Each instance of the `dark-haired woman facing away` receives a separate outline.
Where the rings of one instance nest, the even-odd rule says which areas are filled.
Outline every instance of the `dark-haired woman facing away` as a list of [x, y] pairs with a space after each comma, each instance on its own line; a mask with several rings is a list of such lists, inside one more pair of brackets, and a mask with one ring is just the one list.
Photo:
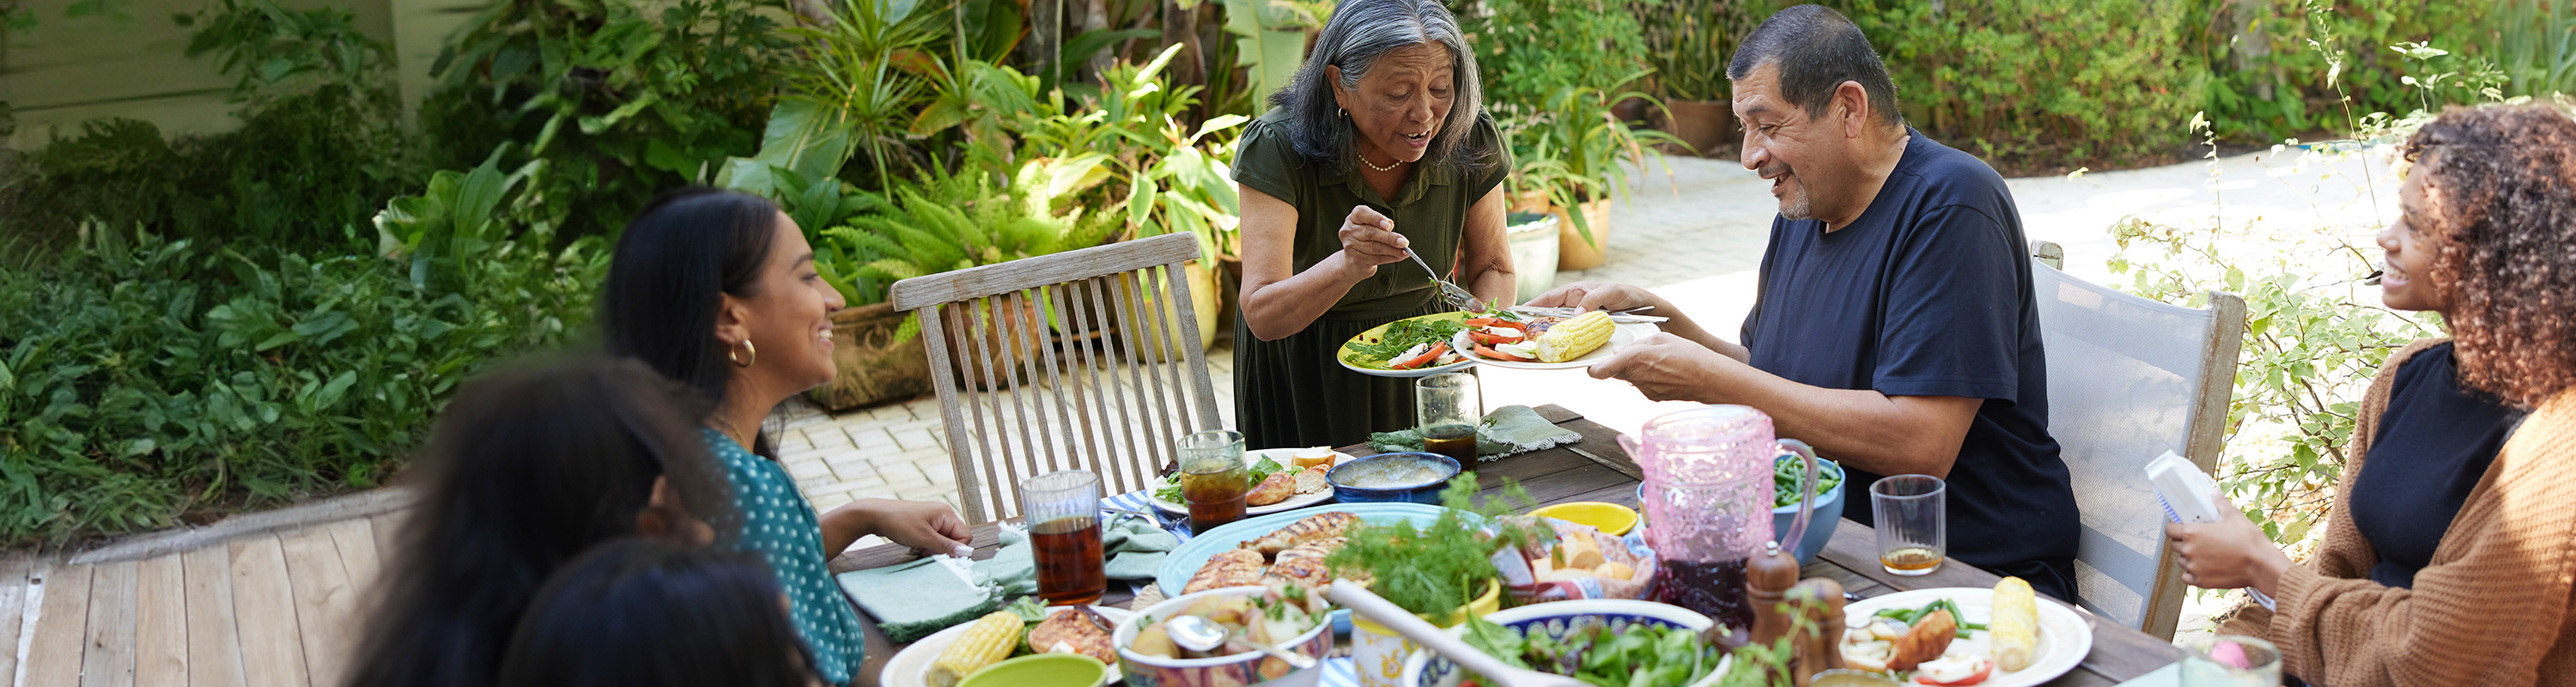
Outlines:
[[2390, 354], [2361, 403], [2336, 501], [2321, 542], [2304, 564], [2293, 563], [2255, 524], [2232, 511], [2216, 523], [2167, 526], [2187, 583], [2208, 588], [2252, 587], [2277, 599], [2277, 611], [2243, 607], [2220, 631], [2263, 637], [2279, 647], [2285, 672], [2314, 684], [2353, 687], [2393, 685], [2476, 685], [2487, 687], [2576, 684], [2576, 393], [2576, 235], [2576, 121], [2555, 107], [2537, 106], [2452, 108], [2411, 135], [2404, 152], [2413, 163], [2399, 192], [2401, 219], [2377, 236], [2387, 256], [2381, 294], [2388, 308], [2439, 313], [2454, 338], [2421, 340]]
[[701, 437], [731, 480], [733, 508], [740, 513], [738, 548], [763, 555], [789, 597], [794, 624], [814, 654], [817, 671], [831, 684], [848, 684], [857, 676], [863, 657], [863, 632], [855, 608], [841, 595], [827, 568], [828, 559], [870, 533], [919, 550], [945, 553], [965, 544], [972, 533], [951, 508], [941, 503], [866, 498], [817, 515], [759, 430], [770, 412], [789, 397], [834, 378], [830, 314], [844, 305], [841, 296], [816, 274], [811, 248], [795, 223], [765, 198], [736, 192], [699, 188], [669, 193], [648, 206], [628, 225], [616, 249], [603, 298], [607, 345], [613, 354], [633, 358], [694, 389], [712, 403], [712, 412], [702, 416]]
[[633, 362], [587, 361], [506, 369], [469, 382], [448, 405], [419, 461], [407, 475], [417, 496], [387, 570], [386, 584], [345, 685], [370, 687], [486, 687], [492, 683], [513, 628], [540, 586], [558, 567], [601, 541], [642, 533], [702, 544], [718, 538], [704, 521], [729, 519], [720, 468], [712, 463], [678, 403], [685, 391]]
[[779, 587], [763, 562], [740, 552], [680, 546], [647, 538], [611, 540], [567, 564], [543, 587], [513, 634], [497, 683], [501, 687], [810, 687], [819, 683], [810, 655], [786, 616]]

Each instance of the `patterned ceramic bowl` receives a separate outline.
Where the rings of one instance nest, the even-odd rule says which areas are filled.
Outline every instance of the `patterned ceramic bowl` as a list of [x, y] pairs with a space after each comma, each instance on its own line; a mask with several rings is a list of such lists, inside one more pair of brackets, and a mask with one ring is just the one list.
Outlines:
[[[1484, 616], [1488, 621], [1529, 634], [1563, 637], [1605, 626], [1616, 632], [1641, 625], [1679, 628], [1695, 632], [1704, 631], [1714, 623], [1706, 616], [1678, 606], [1637, 600], [1591, 599], [1550, 602], [1513, 608]], [[1416, 687], [1456, 687], [1462, 679], [1462, 672], [1454, 663], [1429, 651], [1417, 651], [1407, 659], [1400, 684]], [[1703, 687], [1716, 684], [1726, 673], [1731, 662], [1730, 657], [1722, 661], [1714, 672], [1691, 687]]]
[[[1173, 659], [1135, 653], [1129, 649], [1140, 630], [1158, 620], [1179, 613], [1197, 600], [1217, 596], [1258, 596], [1269, 591], [1265, 586], [1244, 586], [1215, 589], [1174, 597], [1145, 608], [1118, 626], [1112, 637], [1129, 687], [1240, 687], [1266, 682], [1275, 687], [1312, 687], [1321, 676], [1321, 668], [1298, 671], [1279, 660], [1255, 651], [1203, 659]], [[1282, 645], [1283, 649], [1318, 658], [1329, 656], [1333, 645], [1332, 623], [1327, 621]]]

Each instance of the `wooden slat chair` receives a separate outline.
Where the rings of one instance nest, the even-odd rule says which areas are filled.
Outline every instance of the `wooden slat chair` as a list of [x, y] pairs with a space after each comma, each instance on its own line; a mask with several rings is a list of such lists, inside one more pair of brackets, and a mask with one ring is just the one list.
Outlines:
[[1144, 488], [1160, 466], [1176, 461], [1174, 441], [1187, 433], [1219, 428], [1221, 422], [1183, 267], [1200, 253], [1195, 237], [1172, 234], [898, 281], [889, 292], [893, 308], [918, 315], [942, 412], [963, 515], [971, 524], [1002, 520], [1018, 515], [1021, 479], [1061, 469], [1088, 469], [1100, 474], [1104, 497]]
[[2245, 323], [2246, 304], [2237, 295], [2211, 291], [2206, 309], [2185, 308], [2115, 291], [2065, 274], [2049, 264], [2055, 244], [2034, 245], [2034, 288], [2046, 353], [2049, 396], [2049, 428], [2070, 471], [2082, 521], [2076, 579], [2078, 604], [2097, 614], [2167, 640], [2174, 634], [2185, 595], [2179, 567], [2164, 539], [2165, 516], [2152, 486], [2145, 479], [2143, 467], [2168, 449], [2215, 475]]

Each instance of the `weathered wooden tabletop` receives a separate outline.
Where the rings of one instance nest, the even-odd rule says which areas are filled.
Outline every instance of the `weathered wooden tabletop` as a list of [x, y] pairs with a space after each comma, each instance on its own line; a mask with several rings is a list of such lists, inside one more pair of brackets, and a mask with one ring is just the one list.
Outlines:
[[[1538, 408], [1542, 416], [1584, 436], [1578, 443], [1476, 465], [1480, 485], [1490, 492], [1500, 487], [1506, 477], [1518, 482], [1541, 504], [1581, 501], [1602, 501], [1637, 507], [1636, 488], [1643, 474], [1616, 443], [1617, 432], [1562, 407], [1551, 405]], [[1874, 530], [1850, 520], [1840, 520], [1829, 544], [1816, 562], [1803, 568], [1805, 576], [1833, 578], [1848, 591], [1864, 598], [1906, 590], [1946, 587], [1991, 587], [2000, 577], [1952, 560], [1931, 574], [1910, 577], [1888, 574], [1878, 565]], [[2046, 685], [2071, 687], [2110, 685], [2142, 675], [2176, 661], [2176, 648], [2140, 631], [2078, 610], [2093, 629], [2092, 650], [2079, 667]], [[889, 545], [851, 551], [831, 562], [835, 572], [900, 563], [914, 559], [904, 547]], [[889, 643], [863, 611], [862, 621], [867, 627], [866, 664], [859, 683], [875, 686], [883, 667], [902, 646]], [[989, 557], [999, 542], [995, 523], [975, 527], [976, 559]], [[1102, 604], [1124, 608], [1132, 598], [1121, 583], [1113, 583]], [[1365, 445], [1344, 449], [1354, 455], [1374, 454]]]

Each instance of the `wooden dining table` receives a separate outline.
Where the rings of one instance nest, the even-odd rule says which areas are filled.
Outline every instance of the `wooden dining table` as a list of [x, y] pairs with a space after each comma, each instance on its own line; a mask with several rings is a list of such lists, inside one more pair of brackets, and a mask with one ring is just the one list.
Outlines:
[[[1582, 501], [1601, 501], [1636, 507], [1642, 472], [1617, 443], [1618, 432], [1558, 405], [1538, 406], [1540, 416], [1582, 436], [1579, 442], [1477, 464], [1473, 469], [1487, 495], [1497, 492], [1507, 480], [1518, 482], [1541, 505]], [[1878, 563], [1874, 529], [1847, 519], [1834, 522], [1834, 535], [1814, 563], [1802, 567], [1804, 576], [1835, 579], [1849, 593], [1864, 598], [1917, 589], [1955, 587], [1992, 588], [1999, 576], [1952, 559], [1924, 576], [1901, 576], [1888, 573]], [[2178, 660], [2178, 650], [2168, 642], [2077, 608], [2077, 612], [2092, 629], [2091, 651], [2076, 668], [2044, 685], [2071, 687], [2113, 685], [2149, 673]], [[904, 646], [890, 643], [864, 611], [860, 614], [867, 631], [865, 668], [857, 683], [876, 686], [885, 665]], [[852, 550], [831, 562], [834, 573], [905, 562], [917, 558], [902, 546], [886, 545]], [[998, 523], [974, 527], [975, 559], [989, 558], [999, 544]], [[1101, 604], [1124, 608], [1134, 598], [1121, 583], [1114, 582]], [[1344, 452], [1363, 456], [1377, 453], [1364, 445], [1345, 448]]]

